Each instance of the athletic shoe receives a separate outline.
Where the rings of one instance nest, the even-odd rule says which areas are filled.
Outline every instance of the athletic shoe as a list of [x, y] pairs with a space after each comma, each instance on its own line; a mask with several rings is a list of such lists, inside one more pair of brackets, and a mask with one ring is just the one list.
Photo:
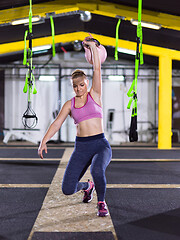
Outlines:
[[94, 183], [93, 182], [88, 180], [89, 186], [90, 187], [86, 190], [83, 190], [84, 194], [83, 201], [84, 203], [88, 203], [92, 201], [93, 197], [93, 193], [95, 189]]
[[104, 217], [109, 215], [109, 213], [105, 202], [100, 202], [102, 201], [98, 202], [98, 211], [97, 215], [100, 217]]

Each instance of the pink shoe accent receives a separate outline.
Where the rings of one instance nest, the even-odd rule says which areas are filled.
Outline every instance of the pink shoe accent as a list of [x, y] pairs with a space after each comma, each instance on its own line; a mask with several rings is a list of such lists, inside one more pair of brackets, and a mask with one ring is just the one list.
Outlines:
[[101, 201], [99, 201], [98, 204], [98, 211], [97, 215], [100, 217], [104, 217], [109, 215], [109, 213], [105, 202]]
[[95, 189], [94, 183], [93, 182], [88, 180], [89, 186], [90, 187], [86, 190], [84, 190], [84, 194], [83, 201], [84, 203], [88, 203], [92, 201], [93, 197], [93, 193]]

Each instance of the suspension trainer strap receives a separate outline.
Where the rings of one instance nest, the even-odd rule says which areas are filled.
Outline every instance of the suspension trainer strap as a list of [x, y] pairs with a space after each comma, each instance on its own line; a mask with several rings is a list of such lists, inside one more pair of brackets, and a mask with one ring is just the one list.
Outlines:
[[140, 64], [142, 65], [144, 63], [143, 58], [142, 43], [143, 39], [142, 28], [141, 23], [142, 7], [142, 0], [139, 0], [138, 3], [138, 19], [137, 34], [137, 38], [141, 39], [139, 41], [140, 46], [139, 50], [140, 54], [139, 52], [140, 56], [139, 54], [140, 60]]
[[23, 90], [24, 93], [27, 93], [28, 87], [28, 82], [29, 70], [28, 71], [26, 74], [25, 84]]
[[29, 0], [30, 7], [29, 10], [29, 33], [32, 33], [32, 0]]
[[51, 26], [52, 36], [52, 53], [53, 57], [54, 57], [56, 53], [55, 46], [55, 33], [54, 22], [52, 14], [50, 17]]
[[27, 65], [27, 42], [26, 44], [28, 34], [28, 30], [25, 31], [24, 40], [24, 52], [23, 65]]
[[138, 140], [137, 125], [137, 82], [138, 76], [139, 64], [143, 64], [144, 63], [143, 59], [142, 44], [142, 29], [141, 22], [142, 4], [142, 0], [138, 0], [138, 16], [137, 35], [136, 41], [137, 43], [135, 61], [135, 76], [130, 88], [127, 94], [130, 99], [127, 107], [129, 110], [133, 102], [131, 120], [129, 136], [129, 139], [131, 142], [136, 141]]
[[[26, 65], [28, 68], [28, 70], [26, 74], [25, 84], [24, 87], [23, 92], [26, 93], [28, 92], [28, 105], [27, 109], [23, 115], [22, 120], [22, 122], [25, 128], [27, 128], [31, 129], [35, 127], [37, 125], [38, 119], [34, 111], [32, 110], [31, 105], [31, 97], [32, 93], [35, 94], [37, 93], [35, 82], [35, 78], [33, 74], [33, 69], [36, 67], [33, 67], [33, 60], [32, 41], [33, 36], [32, 29], [32, 0], [29, 0], [29, 6], [30, 4], [29, 13], [29, 29], [25, 31], [24, 40], [24, 52], [23, 65]], [[27, 51], [27, 49], [27, 40], [29, 40], [29, 46]], [[34, 90], [33, 87], [33, 85], [34, 86]]]
[[115, 53], [114, 58], [115, 56], [115, 60], [118, 60], [118, 45], [119, 33], [119, 29], [121, 21], [121, 19], [119, 19], [116, 26], [116, 40]]
[[[33, 57], [32, 44], [33, 33], [32, 32], [32, 0], [29, 0], [29, 6], [30, 4], [29, 11], [29, 29], [25, 31], [24, 40], [24, 52], [23, 65], [25, 65], [28, 67], [28, 71], [26, 75], [25, 85], [23, 91], [24, 93], [27, 93], [28, 90], [28, 102], [32, 101], [31, 100], [32, 87], [34, 84], [33, 94], [36, 94], [37, 92], [36, 86], [35, 83], [35, 79], [33, 74], [33, 70], [34, 68], [32, 62]], [[29, 40], [29, 47], [27, 51], [27, 48], [27, 40]]]

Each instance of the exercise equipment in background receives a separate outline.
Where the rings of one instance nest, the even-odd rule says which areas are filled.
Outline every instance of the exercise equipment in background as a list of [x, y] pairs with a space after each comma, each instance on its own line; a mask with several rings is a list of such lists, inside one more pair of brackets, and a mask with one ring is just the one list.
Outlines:
[[[25, 128], [31, 129], [35, 127], [37, 125], [38, 121], [36, 114], [32, 108], [32, 96], [31, 98], [32, 93], [34, 94], [38, 93], [37, 92], [35, 81], [35, 78], [33, 74], [33, 69], [36, 67], [34, 67], [32, 62], [33, 59], [32, 42], [33, 35], [32, 30], [32, 0], [29, 0], [30, 5], [29, 12], [29, 29], [25, 31], [24, 41], [25, 45], [24, 50], [24, 54], [23, 65], [26, 65], [28, 68], [28, 70], [26, 74], [25, 84], [24, 87], [23, 92], [26, 93], [28, 92], [28, 100], [27, 109], [24, 113], [22, 117], [22, 122]], [[29, 47], [27, 51], [26, 42], [28, 39], [29, 41]]]
[[137, 37], [136, 39], [137, 43], [135, 61], [135, 77], [127, 94], [128, 98], [129, 96], [130, 98], [127, 108], [130, 109], [132, 104], [132, 110], [130, 127], [129, 136], [129, 141], [131, 142], [138, 141], [137, 122], [137, 84], [138, 74], [139, 64], [141, 65], [145, 62], [143, 61], [142, 42], [142, 37], [143, 39], [141, 22], [142, 4], [142, 0], [138, 0], [138, 18], [137, 33]]
[[[25, 31], [24, 40], [24, 46], [25, 44], [24, 50], [24, 54], [23, 65], [27, 65], [28, 69], [26, 76], [23, 92], [26, 93], [28, 92], [28, 100], [27, 109], [24, 113], [22, 117], [22, 122], [25, 128], [31, 129], [36, 127], [38, 120], [36, 114], [32, 108], [32, 93], [35, 94], [37, 93], [35, 78], [33, 74], [33, 70], [36, 68], [33, 65], [33, 58], [32, 41], [33, 37], [32, 26], [32, 0], [29, 0], [30, 7], [29, 10], [29, 29]], [[54, 57], [56, 53], [55, 46], [55, 30], [54, 25], [53, 14], [49, 13], [50, 23], [51, 23], [52, 43], [52, 57]], [[29, 41], [29, 47], [27, 51], [27, 45], [26, 43], [28, 39]]]

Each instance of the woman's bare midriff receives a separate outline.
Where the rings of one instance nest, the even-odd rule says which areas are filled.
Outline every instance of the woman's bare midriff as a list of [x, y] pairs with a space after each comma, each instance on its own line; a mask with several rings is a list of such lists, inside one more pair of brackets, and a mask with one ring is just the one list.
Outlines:
[[77, 125], [77, 136], [82, 137], [92, 136], [95, 135], [100, 134], [104, 132], [103, 127], [103, 120], [100, 118], [95, 118], [91, 119], [85, 120], [81, 122]]

